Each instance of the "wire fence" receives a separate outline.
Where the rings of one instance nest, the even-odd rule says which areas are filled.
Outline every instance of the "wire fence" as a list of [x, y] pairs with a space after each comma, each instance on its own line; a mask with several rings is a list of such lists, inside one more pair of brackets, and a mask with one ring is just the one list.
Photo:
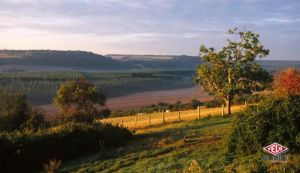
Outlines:
[[[109, 118], [100, 120], [101, 122], [110, 123], [115, 125], [119, 125], [125, 127], [133, 129], [137, 128], [141, 128], [149, 126], [157, 125], [166, 123], [182, 121], [198, 119], [209, 116], [220, 115], [224, 115], [226, 112], [223, 107], [211, 108], [198, 107], [197, 109], [191, 110], [180, 111], [172, 112], [167, 111], [157, 112], [147, 114], [145, 113], [141, 113], [138, 115], [125, 116], [123, 117]], [[232, 113], [237, 112], [238, 112], [244, 109], [247, 105], [243, 105], [233, 106], [231, 108]]]

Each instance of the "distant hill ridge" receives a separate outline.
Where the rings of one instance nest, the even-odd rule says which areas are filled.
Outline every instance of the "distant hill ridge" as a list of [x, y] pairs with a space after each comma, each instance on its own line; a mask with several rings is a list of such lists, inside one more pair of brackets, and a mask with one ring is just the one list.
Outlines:
[[[92, 52], [82, 51], [72, 51], [50, 50], [0, 50], [0, 66], [19, 65], [42, 66], [47, 66], [66, 67], [78, 70], [88, 70], [111, 71], [152, 70], [194, 70], [202, 62], [200, 58], [196, 56], [176, 55], [141, 55], [119, 54], [100, 55]], [[258, 62], [269, 71], [273, 71], [290, 66], [300, 68], [300, 61], [283, 61], [266, 60]]]
[[[167, 56], [170, 57], [166, 59], [156, 58], [148, 58], [147, 61], [141, 57], [145, 55], [129, 55], [122, 59], [115, 59], [110, 56], [105, 56], [93, 53], [94, 52], [78, 51], [69, 51], [47, 50], [0, 50], [0, 64], [5, 65], [39, 65], [52, 66], [71, 67], [76, 69], [107, 70], [136, 70], [143, 69], [141, 70], [152, 69], [162, 69], [170, 70], [174, 69], [179, 70], [190, 69], [197, 66], [201, 61], [199, 57], [185, 56]], [[154, 57], [158, 55], [150, 55]]]
[[91, 52], [81, 51], [68, 51], [46, 50], [0, 50], [0, 64], [13, 65], [35, 65], [58, 66], [65, 67], [80, 68], [87, 69], [118, 70], [116, 69], [126, 70], [131, 67], [126, 66], [121, 62], [112, 59], [112, 58], [96, 54]]

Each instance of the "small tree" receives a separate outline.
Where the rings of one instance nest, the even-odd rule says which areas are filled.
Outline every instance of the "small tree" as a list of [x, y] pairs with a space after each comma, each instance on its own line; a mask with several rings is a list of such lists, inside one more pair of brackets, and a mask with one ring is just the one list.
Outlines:
[[85, 80], [80, 80], [74, 81], [76, 80], [72, 81], [68, 81], [62, 84], [61, 85], [56, 94], [53, 100], [54, 100], [54, 104], [55, 104], [59, 107], [62, 114], [66, 116], [67, 115], [85, 115], [92, 116], [97, 115], [101, 112], [101, 108], [105, 105], [106, 97], [103, 93], [97, 91], [96, 87], [91, 83]]
[[234, 96], [240, 93], [251, 93], [265, 88], [266, 85], [271, 79], [270, 75], [255, 61], [257, 57], [264, 57], [269, 54], [269, 50], [264, 48], [264, 46], [260, 43], [258, 34], [255, 34], [250, 31], [242, 32], [236, 28], [229, 31], [229, 35], [238, 35], [238, 41], [227, 40], [228, 44], [219, 51], [217, 51], [213, 48], [206, 48], [203, 44], [200, 48], [200, 56], [204, 62], [197, 68], [195, 82], [201, 86], [205, 91], [214, 96], [224, 100], [227, 106], [229, 116], [231, 113], [231, 106]]

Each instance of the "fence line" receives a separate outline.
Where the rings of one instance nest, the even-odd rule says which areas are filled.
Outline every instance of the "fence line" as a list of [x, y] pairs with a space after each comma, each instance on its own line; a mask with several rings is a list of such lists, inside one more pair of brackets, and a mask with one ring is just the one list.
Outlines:
[[[175, 122], [185, 120], [190, 120], [199, 119], [203, 117], [209, 116], [220, 115], [224, 115], [224, 106], [220, 107], [214, 108], [208, 108], [198, 107], [197, 109], [184, 111], [180, 110], [175, 112], [157, 112], [146, 114], [121, 117], [111, 118], [100, 120], [102, 122], [111, 123], [117, 125], [117, 124], [125, 127], [132, 128], [139, 128], [146, 127], [154, 125], [162, 124], [171, 122]], [[246, 103], [245, 105], [233, 106], [231, 107], [232, 113], [241, 111], [243, 109], [248, 105]]]

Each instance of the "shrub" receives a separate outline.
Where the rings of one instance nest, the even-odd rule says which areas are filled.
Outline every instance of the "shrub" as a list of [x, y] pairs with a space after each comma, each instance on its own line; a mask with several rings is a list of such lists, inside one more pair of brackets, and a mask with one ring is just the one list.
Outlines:
[[286, 146], [289, 148], [289, 153], [300, 152], [300, 144], [298, 139], [300, 134], [300, 96], [277, 97], [273, 96], [260, 103], [258, 106], [250, 108], [239, 114], [235, 119], [235, 125], [232, 133], [229, 139], [228, 150], [228, 161], [231, 161], [235, 158], [241, 157], [253, 154], [258, 154], [262, 152], [262, 148], [270, 143], [277, 142]]
[[24, 170], [31, 172], [35, 170], [43, 168], [43, 164], [49, 161], [49, 159], [56, 158], [63, 161], [71, 159], [78, 156], [101, 150], [104, 147], [109, 148], [123, 145], [132, 138], [132, 133], [125, 128], [109, 125], [111, 124], [86, 124], [70, 123], [53, 129], [53, 128], [46, 131], [38, 131], [37, 133], [27, 132], [22, 133], [17, 131], [9, 133], [6, 132], [0, 133], [0, 172], [21, 172]]
[[51, 161], [50, 159], [49, 164], [45, 164], [44, 167], [46, 172], [49, 173], [55, 173], [57, 172], [60, 165], [61, 165], [61, 161], [58, 161], [55, 159], [52, 160]]
[[28, 119], [22, 125], [22, 130], [27, 130], [35, 132], [39, 130], [40, 129], [44, 129], [48, 127], [49, 125], [49, 123], [44, 120], [44, 116], [42, 111], [38, 109], [30, 109], [30, 111]]
[[204, 104], [196, 99], [192, 99], [194, 100], [191, 100], [191, 105], [193, 109], [195, 109], [199, 106], [202, 106]]
[[24, 130], [37, 131], [39, 128], [48, 126], [44, 119], [43, 113], [39, 110], [37, 109], [33, 109], [29, 103], [28, 104], [26, 96], [20, 93], [16, 93], [6, 92], [0, 91], [0, 131], [5, 131], [9, 132], [17, 130]]
[[29, 106], [25, 95], [18, 93], [9, 93], [0, 91], [0, 131], [9, 131], [20, 130], [23, 123], [28, 119], [29, 115]]
[[288, 68], [283, 71], [279, 72], [275, 75], [275, 83], [276, 91], [278, 95], [300, 95], [300, 71], [296, 69], [292, 68]]
[[99, 114], [100, 118], [106, 118], [111, 114], [111, 110], [107, 108], [103, 109], [102, 109]]
[[223, 103], [224, 102], [219, 99], [215, 99], [213, 100], [212, 100], [204, 102], [204, 106], [207, 108], [219, 107], [219, 105], [220, 107]]
[[141, 113], [151, 113], [160, 111], [165, 110], [173, 111], [184, 110], [196, 109], [198, 106], [202, 106], [203, 104], [203, 103], [195, 99], [194, 99], [190, 101], [192, 102], [186, 103], [182, 103], [179, 101], [173, 104], [168, 103], [160, 102], [159, 103], [146, 106], [129, 110], [123, 110], [113, 111], [111, 114], [112, 117], [117, 117], [124, 116], [133, 115]]
[[62, 125], [66, 123], [92, 123], [95, 117], [96, 116], [90, 115], [85, 115], [80, 113], [76, 113], [71, 116], [61, 116], [59, 122], [57, 123]]
[[190, 167], [185, 168], [183, 172], [184, 173], [202, 173], [203, 172], [201, 168], [196, 160], [193, 160], [189, 166]]

